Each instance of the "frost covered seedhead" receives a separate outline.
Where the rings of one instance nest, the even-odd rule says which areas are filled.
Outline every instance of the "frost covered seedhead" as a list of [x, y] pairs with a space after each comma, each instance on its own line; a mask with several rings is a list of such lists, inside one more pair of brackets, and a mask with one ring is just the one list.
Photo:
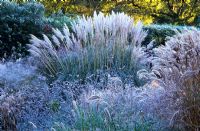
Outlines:
[[[85, 117], [81, 119], [79, 116], [80, 112], [76, 112], [76, 123], [83, 119], [85, 122], [91, 115], [96, 116], [100, 114], [106, 126], [114, 124], [116, 126], [115, 130], [130, 130], [134, 129], [139, 130], [158, 130], [156, 129], [164, 130], [168, 126], [165, 118], [160, 118], [159, 113], [159, 108], [156, 104], [164, 102], [159, 100], [159, 98], [162, 98], [160, 94], [161, 94], [165, 91], [160, 88], [153, 89], [146, 86], [139, 88], [132, 87], [126, 86], [124, 90], [122, 87], [115, 91], [111, 88], [104, 90], [91, 90], [82, 94], [77, 102], [78, 107], [80, 108]], [[100, 126], [101, 131], [102, 130]]]
[[199, 55], [200, 47], [200, 32], [196, 30], [188, 30], [181, 32], [172, 37], [167, 41], [165, 46], [162, 46], [156, 49], [155, 50], [156, 57], [154, 58], [153, 63], [154, 64], [153, 69], [158, 70], [159, 70], [161, 74], [159, 75], [163, 76], [169, 74], [167, 73], [173, 74], [179, 77], [180, 76], [184, 76], [182, 75], [187, 74], [192, 71], [196, 71], [198, 74], [198, 72], [200, 68], [200, 53]]
[[127, 44], [140, 45], [142, 41], [143, 41], [147, 34], [143, 29], [142, 30], [143, 25], [140, 21], [134, 25], [134, 20], [130, 17], [127, 15], [123, 13], [116, 13], [112, 12], [110, 15], [106, 15], [106, 17], [101, 11], [98, 15], [95, 11], [93, 17], [84, 17], [86, 16], [81, 17], [75, 22], [72, 24], [72, 28], [76, 35], [76, 39], [74, 41], [75, 43], [79, 43], [83, 46], [85, 46], [89, 44], [103, 44], [107, 45], [115, 43], [116, 44], [122, 44], [126, 45]]
[[163, 106], [164, 108], [160, 108], [163, 113], [165, 114], [163, 109], [169, 109], [170, 115], [166, 115], [170, 120], [170, 125], [181, 127], [183, 127], [187, 129], [194, 130], [198, 129], [200, 125], [200, 109], [200, 87], [200, 56], [199, 52], [200, 50], [200, 31], [194, 30], [187, 30], [177, 33], [174, 37], [169, 37], [167, 42], [165, 46], [160, 46], [154, 50], [155, 55], [152, 59], [152, 63], [153, 65], [151, 74], [144, 71], [139, 71], [152, 79], [158, 81], [160, 86], [164, 87], [165, 91], [163, 95], [167, 101], [163, 102]]

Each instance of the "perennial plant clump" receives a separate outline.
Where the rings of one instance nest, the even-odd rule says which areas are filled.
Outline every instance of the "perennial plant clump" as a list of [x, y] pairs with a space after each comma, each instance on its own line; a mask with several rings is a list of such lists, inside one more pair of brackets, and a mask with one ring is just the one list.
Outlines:
[[164, 116], [170, 120], [170, 125], [183, 128], [197, 130], [200, 126], [200, 96], [200, 90], [199, 86], [200, 82], [200, 53], [199, 55], [200, 47], [200, 32], [194, 29], [192, 30], [186, 30], [176, 34], [175, 36], [169, 38], [165, 46], [160, 46], [154, 50], [155, 55], [152, 59], [153, 66], [150, 74], [143, 70], [139, 72], [147, 78], [151, 78], [158, 84], [164, 88], [165, 93], [163, 93], [165, 105], [160, 105], [165, 106], [165, 111], [164, 108], [160, 108], [160, 113]]
[[34, 56], [38, 58], [42, 63], [42, 71], [47, 74], [53, 77], [60, 77], [63, 79], [71, 80], [78, 79], [84, 81], [93, 74], [98, 75], [102, 71], [108, 71], [110, 74], [115, 73], [112, 75], [127, 76], [122, 79], [131, 78], [137, 86], [140, 82], [137, 81], [136, 72], [145, 65], [142, 62], [146, 56], [143, 47], [141, 47], [141, 42], [143, 41], [147, 34], [146, 32], [142, 30], [142, 23], [140, 22], [134, 25], [133, 19], [123, 13], [113, 13], [105, 16], [102, 12], [98, 14], [95, 12], [93, 17], [79, 17], [76, 21], [71, 24], [72, 31], [71, 33], [66, 25], [62, 31], [53, 28], [54, 34], [51, 39], [44, 35], [44, 40], [41, 40], [36, 37], [32, 35], [31, 43], [33, 43], [29, 45], [29, 52]]

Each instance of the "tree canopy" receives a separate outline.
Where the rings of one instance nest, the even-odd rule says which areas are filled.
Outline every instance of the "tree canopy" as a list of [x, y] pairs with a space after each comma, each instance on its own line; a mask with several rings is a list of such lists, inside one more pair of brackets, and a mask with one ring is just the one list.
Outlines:
[[[100, 11], [106, 13], [110, 13], [111, 11], [120, 12], [124, 12], [130, 15], [135, 17], [135, 19], [141, 19], [148, 23], [154, 22], [159, 23], [168, 23], [184, 25], [184, 24], [189, 25], [196, 25], [199, 23], [200, 9], [200, 0], [36, 0], [39, 2], [43, 3], [45, 6], [48, 13], [54, 13], [60, 10], [61, 10], [65, 13], [92, 15], [94, 11]], [[29, 0], [15, 0], [13, 1], [22, 2], [27, 1]]]

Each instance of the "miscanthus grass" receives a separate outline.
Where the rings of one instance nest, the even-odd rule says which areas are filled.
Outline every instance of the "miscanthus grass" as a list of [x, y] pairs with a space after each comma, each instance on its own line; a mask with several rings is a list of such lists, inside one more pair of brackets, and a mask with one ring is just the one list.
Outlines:
[[143, 26], [141, 22], [134, 24], [134, 20], [126, 14], [122, 13], [113, 13], [109, 15], [105, 15], [102, 13], [97, 14], [96, 11], [92, 17], [87, 17], [83, 16], [78, 18], [75, 22], [72, 23], [72, 33], [66, 25], [61, 32], [59, 29], [53, 29], [54, 35], [50, 38], [44, 35], [42, 40], [32, 35], [31, 44], [29, 44], [29, 52], [41, 62], [40, 67], [41, 71], [49, 76], [54, 77], [58, 77], [62, 79], [73, 80], [79, 80], [84, 81], [93, 74], [97, 74], [102, 71], [116, 74], [125, 79], [127, 77], [132, 79], [136, 85], [139, 83], [136, 76], [137, 71], [144, 66], [144, 58], [146, 57], [143, 46], [141, 48], [141, 42], [143, 41], [147, 34], [146, 32], [142, 30], [142, 25]]
[[170, 121], [170, 126], [174, 127], [183, 128], [189, 130], [199, 130], [200, 126], [200, 53], [199, 55], [200, 47], [200, 32], [195, 29], [191, 30], [187, 30], [177, 33], [174, 37], [169, 37], [167, 42], [165, 46], [160, 46], [154, 50], [155, 55], [152, 59], [153, 66], [151, 74], [143, 70], [140, 71], [139, 74], [144, 74], [140, 76], [145, 76], [145, 78], [151, 78], [156, 85], [162, 86], [165, 92], [161, 95], [166, 96], [159, 100], [164, 102], [160, 103], [159, 113]]

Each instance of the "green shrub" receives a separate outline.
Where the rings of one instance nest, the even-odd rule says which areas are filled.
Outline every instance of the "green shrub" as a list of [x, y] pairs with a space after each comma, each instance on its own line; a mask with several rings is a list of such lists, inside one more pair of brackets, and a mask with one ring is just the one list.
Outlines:
[[26, 44], [29, 42], [30, 34], [33, 34], [39, 37], [43, 32], [48, 31], [48, 26], [46, 26], [44, 16], [44, 7], [42, 4], [36, 3], [30, 3], [18, 4], [13, 2], [5, 1], [0, 1], [0, 53], [0, 58], [5, 57], [3, 58], [8, 58], [13, 57], [11, 58], [16, 58], [27, 55], [27, 51]]
[[48, 17], [47, 18], [47, 22], [52, 26], [55, 28], [62, 29], [64, 25], [67, 25], [69, 28], [71, 25], [72, 18], [76, 17], [73, 15], [68, 14], [64, 14], [61, 12], [57, 12], [59, 13], [52, 14]]
[[165, 25], [151, 25], [147, 26], [144, 26], [143, 29], [149, 32], [148, 33], [148, 34], [145, 40], [144, 42], [143, 40], [143, 45], [147, 45], [148, 44], [153, 40], [155, 40], [155, 42], [154, 46], [156, 47], [160, 45], [164, 45], [166, 41], [166, 37], [170, 37], [176, 34], [176, 30], [179, 31], [181, 31], [185, 29], [190, 29], [193, 27], [187, 26], [181, 26]]

